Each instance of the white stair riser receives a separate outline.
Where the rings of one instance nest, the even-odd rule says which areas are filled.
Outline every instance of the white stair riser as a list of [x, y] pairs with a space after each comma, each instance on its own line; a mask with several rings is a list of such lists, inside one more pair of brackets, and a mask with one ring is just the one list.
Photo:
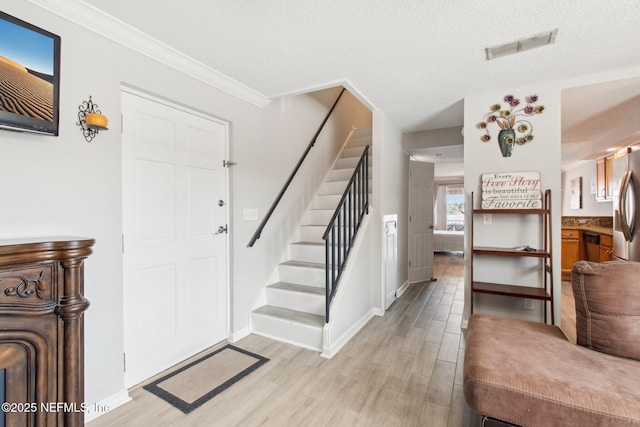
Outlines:
[[[349, 182], [354, 172], [354, 167], [349, 169], [335, 169], [331, 171], [328, 175], [327, 182], [341, 181], [345, 181]], [[368, 176], [371, 181], [372, 175], [372, 170], [371, 165], [369, 165]]]
[[[350, 147], [342, 150], [342, 151], [339, 158], [355, 158], [360, 159], [364, 151], [364, 147]], [[368, 154], [369, 160], [371, 160], [372, 151], [370, 146]]]
[[322, 237], [326, 229], [326, 226], [305, 225], [300, 227], [300, 240], [308, 242], [324, 242]]
[[258, 334], [295, 344], [318, 351], [322, 351], [323, 338], [322, 333], [322, 328], [295, 323], [288, 320], [260, 314], [255, 312], [251, 314], [252, 320], [252, 332]]
[[325, 246], [313, 245], [295, 244], [291, 244], [291, 257], [293, 260], [306, 262], [321, 263], [325, 263]]
[[327, 178], [327, 182], [340, 181], [344, 181], [348, 182], [350, 180], [353, 173], [353, 169], [334, 169], [328, 174]]
[[[331, 210], [335, 211], [336, 208], [343, 195], [343, 193], [339, 194], [332, 195], [328, 194], [320, 194], [315, 196], [310, 205], [312, 209], [318, 209]], [[369, 183], [369, 194], [373, 193], [372, 192], [371, 181]], [[356, 186], [354, 190], [358, 191], [360, 189]], [[355, 193], [356, 197], [361, 193]]]
[[312, 209], [307, 211], [307, 223], [317, 225], [328, 225], [334, 213], [334, 210], [324, 210]]
[[372, 138], [369, 136], [361, 136], [363, 137], [358, 137], [350, 139], [347, 146], [350, 148], [355, 147], [361, 147], [363, 148], [368, 145], [371, 145]]
[[320, 209], [335, 210], [343, 194], [328, 195], [324, 195], [317, 194], [313, 199], [310, 206], [313, 209]]
[[335, 165], [335, 169], [351, 169], [353, 174], [353, 171], [357, 165], [360, 159], [355, 157], [349, 157], [347, 158], [341, 158], [336, 161]]
[[325, 272], [324, 268], [312, 268], [299, 266], [295, 266], [284, 264], [280, 264], [278, 267], [281, 281], [290, 283], [307, 285], [308, 286], [325, 287]]
[[266, 298], [269, 305], [286, 308], [294, 310], [307, 312], [313, 314], [324, 315], [326, 310], [325, 305], [325, 296], [320, 294], [311, 294], [266, 286]]
[[345, 190], [348, 183], [348, 179], [343, 181], [339, 181], [325, 182], [321, 185], [320, 194], [339, 194], [339, 195], [343, 194]]

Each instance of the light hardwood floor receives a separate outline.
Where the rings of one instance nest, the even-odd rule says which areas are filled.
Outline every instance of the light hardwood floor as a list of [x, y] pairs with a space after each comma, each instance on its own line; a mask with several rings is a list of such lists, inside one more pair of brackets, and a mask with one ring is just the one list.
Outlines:
[[562, 295], [561, 299], [562, 303], [561, 312], [561, 328], [568, 340], [575, 344], [577, 339], [576, 336], [576, 324], [575, 303], [571, 281], [563, 281], [561, 282], [562, 290]]
[[464, 352], [464, 340], [460, 330], [464, 301], [463, 259], [461, 255], [437, 255], [434, 272], [437, 281], [411, 285], [382, 317], [375, 316], [333, 359], [324, 359], [318, 353], [255, 335], [251, 335], [233, 344], [271, 359], [268, 363], [191, 413], [187, 415], [139, 387], [130, 390], [132, 401], [90, 422], [89, 427], [116, 426], [295, 426], [403, 426], [464, 427], [476, 425], [478, 421], [465, 404], [462, 389], [462, 364]]

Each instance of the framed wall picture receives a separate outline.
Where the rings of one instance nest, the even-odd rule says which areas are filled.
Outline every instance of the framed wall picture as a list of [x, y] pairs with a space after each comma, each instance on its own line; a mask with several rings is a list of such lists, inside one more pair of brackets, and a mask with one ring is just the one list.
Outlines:
[[61, 37], [0, 11], [0, 85], [0, 129], [54, 135], [58, 135], [60, 64]]
[[582, 177], [571, 179], [570, 184], [570, 189], [571, 193], [570, 206], [571, 209], [582, 209]]

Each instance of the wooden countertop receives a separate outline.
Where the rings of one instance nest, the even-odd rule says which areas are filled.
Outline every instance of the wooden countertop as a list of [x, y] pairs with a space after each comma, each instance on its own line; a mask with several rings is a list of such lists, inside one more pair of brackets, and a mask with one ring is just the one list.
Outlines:
[[571, 230], [588, 231], [600, 234], [612, 236], [613, 232], [612, 228], [608, 227], [599, 227], [587, 226], [583, 226], [577, 225], [579, 226], [562, 226], [561, 228], [564, 230]]

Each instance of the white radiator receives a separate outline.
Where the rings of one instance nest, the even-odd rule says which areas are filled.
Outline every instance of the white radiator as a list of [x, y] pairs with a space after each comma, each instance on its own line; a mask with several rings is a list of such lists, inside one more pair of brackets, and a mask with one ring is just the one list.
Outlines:
[[438, 230], [434, 230], [433, 234], [434, 236], [434, 243], [433, 248], [435, 252], [444, 251], [463, 251], [464, 247], [464, 231], [454, 231]]

